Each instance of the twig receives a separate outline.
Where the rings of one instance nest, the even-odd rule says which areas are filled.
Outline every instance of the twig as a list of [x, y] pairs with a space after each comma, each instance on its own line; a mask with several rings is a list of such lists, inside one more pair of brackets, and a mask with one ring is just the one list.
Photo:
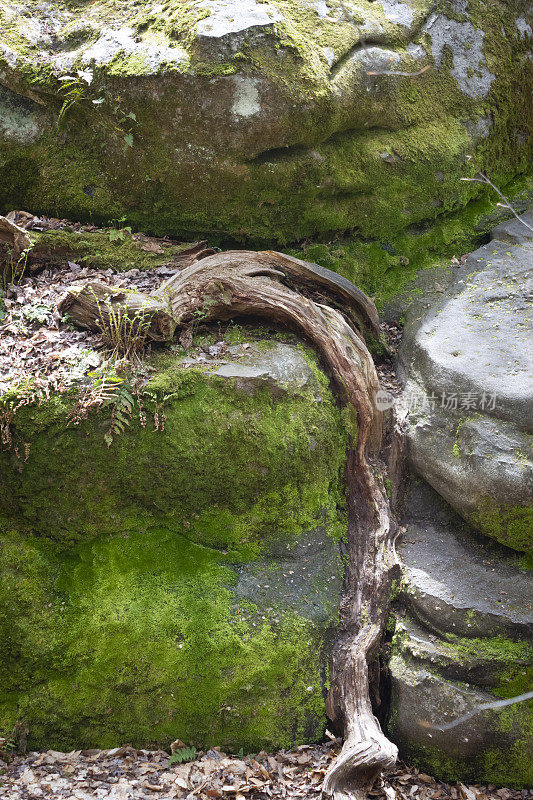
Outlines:
[[[502, 203], [497, 203], [498, 206], [506, 208], [512, 212], [516, 219], [532, 232], [533, 232], [533, 228], [519, 216], [509, 201], [492, 181], [478, 168], [478, 172], [476, 176], [472, 178], [463, 177], [459, 180], [467, 182], [478, 182], [490, 186], [499, 196], [504, 202]], [[477, 168], [478, 166], [473, 156], [470, 155], [466, 157], [473, 162]]]
[[443, 725], [428, 726], [426, 722], [423, 727], [431, 727], [437, 730], [443, 731], [451, 729], [474, 716], [482, 711], [491, 709], [500, 708], [533, 699], [533, 691], [530, 691], [521, 695], [506, 699], [482, 704], [476, 707], [469, 712], [457, 718], [451, 722]]
[[421, 75], [430, 69], [431, 65], [426, 65], [418, 71], [414, 72], [406, 72], [389, 70], [383, 71], [367, 71], [366, 75], [370, 76], [385, 75], [390, 75], [408, 77], [417, 77]]

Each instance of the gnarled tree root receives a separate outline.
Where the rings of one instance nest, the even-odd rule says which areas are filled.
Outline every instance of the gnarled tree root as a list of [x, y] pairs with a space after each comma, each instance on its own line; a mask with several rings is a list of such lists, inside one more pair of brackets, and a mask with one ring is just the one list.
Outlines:
[[8, 283], [19, 278], [24, 271], [25, 261], [24, 254], [28, 252], [31, 247], [31, 242], [26, 232], [4, 216], [0, 216], [0, 277], [2, 281]]
[[137, 313], [140, 306], [151, 318], [149, 337], [155, 340], [172, 337], [175, 329], [188, 327], [201, 312], [202, 320], [227, 320], [240, 315], [262, 316], [296, 330], [314, 345], [331, 377], [339, 402], [355, 411], [347, 452], [346, 473], [348, 524], [348, 560], [344, 594], [340, 610], [339, 639], [334, 650], [331, 688], [328, 698], [328, 716], [344, 727], [345, 741], [342, 752], [325, 777], [323, 795], [338, 800], [361, 799], [381, 769], [393, 766], [398, 748], [385, 737], [373, 713], [369, 693], [368, 662], [376, 657], [387, 617], [391, 576], [397, 563], [394, 542], [397, 530], [382, 481], [383, 418], [374, 401], [380, 384], [365, 339], [380, 339], [379, 319], [372, 301], [352, 284], [329, 270], [274, 252], [232, 251], [208, 256], [176, 273], [154, 295], [120, 295], [101, 285], [89, 284], [63, 298], [59, 307], [81, 325], [98, 330], [106, 291], [112, 304], [121, 304], [126, 313]]

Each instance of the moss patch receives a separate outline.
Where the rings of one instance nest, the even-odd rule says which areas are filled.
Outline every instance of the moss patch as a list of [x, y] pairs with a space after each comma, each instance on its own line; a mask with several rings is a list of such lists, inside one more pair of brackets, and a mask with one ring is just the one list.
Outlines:
[[52, 259], [59, 261], [74, 258], [82, 266], [98, 269], [112, 269], [117, 272], [127, 271], [131, 269], [145, 270], [172, 263], [173, 258], [189, 247], [190, 243], [163, 244], [161, 254], [143, 250], [144, 241], [136, 239], [126, 232], [122, 233], [124, 238], [111, 240], [109, 234], [97, 231], [88, 233], [65, 230], [52, 230], [43, 233], [31, 232], [31, 238], [37, 250], [43, 250], [51, 255]]
[[276, 624], [266, 619], [253, 626], [249, 623], [250, 602], [241, 607], [233, 601], [234, 573], [222, 563], [223, 556], [213, 550], [188, 541], [171, 530], [151, 529], [86, 544], [74, 549], [51, 548], [50, 543], [11, 533], [2, 538], [3, 601], [17, 616], [6, 632], [2, 671], [1, 727], [8, 730], [16, 720], [27, 724], [33, 747], [111, 747], [127, 740], [137, 746], [165, 744], [177, 737], [200, 746], [220, 744], [233, 749], [284, 746], [322, 736], [324, 721], [322, 684], [325, 659], [319, 634], [310, 621], [289, 612]]
[[488, 498], [480, 506], [478, 510], [473, 516], [474, 523], [483, 533], [516, 550], [528, 552], [533, 551], [533, 508], [529, 506], [502, 507], [496, 505], [492, 499]]
[[[339, 544], [345, 530], [342, 478], [346, 440], [341, 414], [314, 359], [310, 358], [318, 392], [285, 390], [275, 397], [265, 388], [249, 393], [200, 369], [183, 368], [172, 354], [160, 356], [157, 372], [147, 388], [167, 417], [164, 431], [154, 431], [147, 406], [148, 425], [133, 424], [107, 448], [102, 437], [110, 422], [103, 413], [66, 428], [66, 416], [76, 397], [55, 395], [40, 405], [19, 408], [13, 424], [15, 435], [32, 443], [30, 457], [24, 465], [8, 452], [0, 455], [3, 474], [0, 621], [6, 644], [1, 656], [0, 729], [9, 730], [16, 720], [28, 726], [30, 746], [65, 748], [117, 745], [127, 740], [135, 744], [166, 744], [177, 737], [199, 746], [221, 744], [227, 749], [277, 747], [320, 738], [325, 724], [324, 697], [331, 627], [336, 623], [342, 568]], [[286, 607], [268, 592], [255, 592], [253, 576], [267, 584], [271, 574], [273, 586], [296, 584], [293, 603]], [[310, 546], [322, 556], [311, 562], [304, 551]], [[319, 618], [310, 608], [321, 608]]]
[[[417, 290], [413, 284], [420, 269], [435, 269], [450, 270], [450, 259], [475, 250], [485, 241], [490, 231], [500, 220], [494, 213], [496, 209], [496, 197], [486, 195], [482, 198], [470, 201], [465, 208], [437, 219], [433, 224], [413, 226], [401, 234], [382, 241], [363, 241], [355, 237], [338, 237], [326, 242], [305, 242], [302, 247], [287, 250], [290, 254], [319, 264], [343, 275], [372, 297], [381, 312], [393, 299], [398, 306], [408, 307]], [[505, 190], [517, 207], [526, 207], [530, 203], [533, 190], [533, 178], [524, 178], [512, 182]]]

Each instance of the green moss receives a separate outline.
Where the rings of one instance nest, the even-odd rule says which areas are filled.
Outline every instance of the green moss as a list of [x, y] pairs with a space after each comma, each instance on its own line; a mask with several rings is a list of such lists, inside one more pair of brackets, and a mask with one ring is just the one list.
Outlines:
[[447, 633], [446, 640], [439, 640], [439, 646], [456, 656], [459, 663], [464, 658], [488, 662], [493, 666], [498, 676], [498, 683], [490, 689], [500, 697], [510, 697], [519, 695], [529, 690], [533, 677], [533, 647], [530, 643], [523, 641], [514, 641], [505, 637], [483, 638], [460, 638]]
[[[458, 729], [438, 731], [439, 720], [448, 721], [473, 707], [470, 695], [477, 678], [484, 681], [481, 688], [487, 701], [500, 698], [514, 698], [530, 690], [533, 677], [533, 647], [529, 641], [513, 641], [502, 636], [491, 638], [464, 638], [449, 634], [437, 640], [433, 637], [428, 649], [415, 643], [400, 620], [397, 624], [393, 640], [394, 654], [391, 663], [393, 674], [407, 685], [416, 686], [432, 710], [428, 712], [437, 727], [432, 731], [423, 724], [418, 728], [417, 722], [398, 724], [402, 713], [394, 703], [390, 727], [399, 745], [402, 758], [442, 780], [458, 780], [463, 782], [490, 783], [515, 788], [529, 786], [531, 779], [531, 746], [533, 739], [533, 701], [521, 702], [505, 707], [478, 711]], [[458, 681], [456, 675], [469, 676], [469, 684]], [[404, 713], [412, 720], [405, 696]], [[455, 686], [458, 696], [454, 700]], [[482, 694], [479, 703], [485, 702]], [[450, 685], [450, 675], [454, 676]]]
[[[16, 159], [25, 158], [30, 177], [20, 186], [9, 181], [0, 202], [1, 211], [14, 204], [52, 215], [100, 222], [125, 215], [133, 226], [150, 232], [190, 236], [195, 233], [255, 243], [283, 243], [346, 230], [385, 245], [411, 226], [455, 210], [484, 190], [459, 180], [469, 172], [464, 157], [474, 150], [479, 163], [500, 186], [529, 167], [530, 144], [526, 134], [528, 120], [526, 43], [519, 38], [508, 8], [499, 3], [488, 18], [479, 2], [469, 4], [469, 14], [484, 33], [483, 45], [488, 67], [495, 76], [488, 98], [477, 102], [462, 94], [448, 67], [430, 70], [415, 80], [397, 80], [385, 75], [370, 80], [352, 74], [347, 58], [361, 35], [353, 16], [321, 17], [313, 7], [290, 0], [274, 0], [282, 18], [257, 36], [240, 36], [236, 54], [222, 44], [216, 47], [196, 36], [197, 22], [211, 13], [191, 0], [156, 9], [135, 3], [122, 19], [148, 45], [181, 48], [184, 60], [148, 66], [145, 56], [122, 52], [97, 69], [84, 101], [71, 109], [70, 124], [59, 132], [55, 124], [62, 102], [59, 82], [35, 43], [24, 37], [24, 18], [2, 10], [2, 41], [15, 55], [0, 60], [6, 83], [20, 96], [39, 96], [35, 111], [44, 135], [28, 146], [3, 142], [0, 160], [14, 180]], [[83, 18], [68, 23], [63, 35], [69, 44], [85, 42], [97, 32], [119, 27], [126, 8], [98, 1], [84, 8]], [[261, 85], [261, 99], [277, 109], [261, 126], [254, 119], [245, 130], [231, 112], [235, 89], [234, 74]], [[397, 51], [407, 66], [411, 63], [405, 29], [388, 21], [379, 4], [365, 3], [360, 16], [381, 24], [380, 43]], [[134, 146], [125, 150], [114, 107], [136, 116]], [[466, 124], [490, 117], [493, 125], [489, 139], [473, 143]], [[211, 127], [221, 113], [203, 113], [208, 104], [223, 98], [228, 125]], [[423, 22], [424, 4], [415, 4], [415, 28]], [[146, 72], [156, 68], [161, 72], [155, 77]], [[188, 104], [176, 102], [186, 93]], [[151, 92], [152, 81], [157, 81], [157, 93]], [[378, 263], [377, 272], [387, 271]]]
[[[126, 523], [132, 498], [139, 505], [139, 513], [152, 519], [180, 525], [207, 506], [224, 504], [233, 514], [249, 516], [250, 506], [261, 493], [284, 492], [283, 500], [303, 498], [308, 520], [323, 502], [332, 510], [337, 498], [328, 496], [329, 476], [338, 474], [344, 439], [342, 425], [332, 398], [319, 402], [288, 394], [285, 399], [274, 401], [266, 389], [251, 395], [233, 389], [224, 379], [195, 370], [184, 370], [175, 364], [159, 372], [147, 388], [164, 406], [167, 419], [164, 433], [133, 422], [126, 436], [116, 438], [111, 454], [102, 438], [109, 425], [109, 411], [78, 425], [66, 428], [66, 419], [73, 403], [72, 397], [55, 397], [39, 406], [28, 406], [18, 410], [13, 432], [32, 445], [31, 457], [20, 474], [12, 468], [7, 477], [8, 490], [1, 502], [13, 502], [24, 517], [49, 535], [73, 537], [103, 533]], [[1, 458], [15, 466], [15, 457], [4, 454]], [[281, 504], [279, 521], [288, 524]], [[314, 502], [310, 502], [313, 491], [318, 492]], [[175, 465], [167, 476], [168, 465]], [[319, 376], [322, 387], [326, 378]]]
[[[431, 225], [412, 226], [409, 230], [391, 238], [387, 241], [362, 241], [354, 237], [337, 237], [327, 243], [312, 242], [306, 243], [302, 247], [286, 250], [291, 254], [319, 264], [345, 276], [371, 296], [380, 311], [393, 300], [408, 308], [416, 290], [412, 286], [420, 269], [435, 269], [450, 270], [450, 258], [475, 250], [484, 242], [491, 228], [500, 221], [496, 214], [496, 198], [485, 197], [481, 199], [472, 200], [466, 207], [452, 214], [443, 216]], [[531, 179], [519, 179], [506, 188], [507, 195], [527, 204], [527, 196], [533, 186]]]
[[533, 550], [533, 508], [529, 506], [502, 507], [498, 505], [490, 498], [486, 498], [480, 505], [478, 510], [473, 516], [473, 522], [477, 528], [487, 535], [515, 550], [529, 552]]
[[[342, 570], [338, 544], [345, 532], [342, 479], [347, 434], [325, 378], [311, 359], [319, 392], [287, 390], [275, 397], [260, 388], [251, 395], [204, 371], [180, 367], [174, 354], [162, 354], [148, 389], [166, 415], [165, 430], [154, 431], [148, 405], [146, 428], [135, 422], [107, 448], [102, 437], [110, 422], [103, 413], [66, 428], [66, 415], [75, 401], [74, 395], [54, 396], [38, 405], [20, 407], [13, 423], [13, 433], [32, 444], [29, 460], [22, 464], [8, 452], [0, 455], [3, 476], [0, 563], [0, 625], [5, 644], [0, 659], [0, 730], [9, 730], [17, 720], [28, 726], [30, 746], [64, 748], [117, 745], [123, 743], [164, 745], [178, 737], [199, 747], [216, 744], [231, 749], [271, 748], [320, 739], [325, 725], [324, 690], [331, 627], [336, 622]], [[306, 571], [295, 575], [298, 591], [291, 595], [286, 560], [294, 573], [301, 558]], [[305, 560], [308, 546], [323, 554], [318, 562]]]
[[194, 544], [170, 531], [149, 529], [61, 551], [27, 537], [5, 535], [2, 548], [3, 599], [15, 624], [5, 630], [0, 709], [0, 727], [7, 730], [16, 720], [28, 723], [32, 746], [66, 748], [89, 746], [115, 746], [126, 739], [139, 746], [146, 743], [165, 744], [177, 737], [201, 746], [220, 744], [226, 747], [286, 746], [318, 737], [323, 733], [322, 644], [310, 621], [289, 612], [278, 624], [265, 620], [255, 628], [248, 622], [250, 604], [244, 609], [234, 602], [231, 590], [237, 579], [216, 551]]
[[77, 263], [83, 266], [100, 269], [112, 269], [118, 272], [134, 269], [144, 270], [172, 263], [172, 258], [191, 245], [183, 243], [173, 245], [165, 244], [160, 254], [143, 250], [143, 241], [136, 240], [125, 231], [123, 239], [111, 241], [107, 233], [97, 232], [88, 233], [63, 230], [52, 230], [43, 233], [32, 232], [31, 237], [37, 251], [42, 248], [45, 252], [49, 252], [57, 261], [75, 258]]
[[533, 775], [531, 766], [530, 751], [531, 743], [519, 740], [509, 746], [504, 755], [501, 750], [490, 750], [469, 759], [455, 759], [445, 754], [440, 747], [427, 744], [409, 752], [409, 762], [423, 771], [434, 775], [441, 780], [493, 785], [519, 789], [531, 785]]

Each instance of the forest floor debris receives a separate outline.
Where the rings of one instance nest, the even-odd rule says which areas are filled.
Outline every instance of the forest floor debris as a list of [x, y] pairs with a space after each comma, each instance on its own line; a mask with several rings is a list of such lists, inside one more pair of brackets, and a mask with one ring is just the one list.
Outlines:
[[[264, 752], [247, 756], [229, 756], [217, 748], [199, 754], [195, 761], [173, 764], [171, 755], [163, 750], [152, 751], [135, 749], [128, 745], [110, 750], [89, 750], [64, 753], [51, 750], [11, 756], [3, 754], [7, 761], [0, 759], [0, 798], [7, 800], [90, 800], [147, 800], [155, 798], [162, 800], [209, 800], [224, 798], [231, 800], [267, 800], [271, 798], [300, 798], [304, 800], [319, 798], [323, 779], [330, 764], [340, 750], [340, 739], [334, 739], [327, 744], [302, 746], [290, 751], [280, 751], [275, 756]], [[533, 790], [518, 791], [488, 786], [444, 783], [399, 762], [395, 770], [379, 777], [369, 795], [369, 800], [518, 800], [533, 798]]]
[[[181, 268], [165, 265], [145, 270], [133, 269], [118, 273], [110, 269], [96, 269], [68, 261], [52, 266], [44, 264], [42, 269], [33, 265], [31, 274], [25, 274], [16, 281], [5, 286], [0, 293], [0, 396], [13, 387], [30, 384], [36, 396], [64, 390], [85, 380], [85, 376], [99, 368], [108, 357], [102, 337], [99, 333], [75, 328], [67, 314], [62, 316], [57, 309], [58, 302], [67, 291], [90, 280], [129, 291], [151, 293]], [[92, 225], [82, 225], [63, 220], [34, 216], [25, 212], [14, 212], [11, 216], [16, 224], [29, 231], [68, 230], [72, 231], [109, 233], [108, 229], [99, 229]], [[384, 359], [377, 367], [383, 387], [397, 397], [402, 389], [395, 377], [393, 366], [389, 359]], [[400, 327], [384, 324], [382, 328], [392, 355], [396, 352], [402, 333]], [[157, 245], [164, 240], [133, 234], [146, 240], [144, 246]]]
[[67, 315], [61, 316], [57, 310], [57, 303], [68, 290], [91, 279], [114, 287], [148, 293], [153, 291], [176, 270], [160, 267], [145, 271], [134, 269], [116, 274], [112, 269], [96, 270], [68, 261], [63, 264], [38, 271], [6, 286], [0, 301], [0, 395], [13, 386], [31, 380], [35, 389], [44, 393], [68, 387], [99, 366], [104, 359], [104, 343], [100, 334], [74, 328]]

